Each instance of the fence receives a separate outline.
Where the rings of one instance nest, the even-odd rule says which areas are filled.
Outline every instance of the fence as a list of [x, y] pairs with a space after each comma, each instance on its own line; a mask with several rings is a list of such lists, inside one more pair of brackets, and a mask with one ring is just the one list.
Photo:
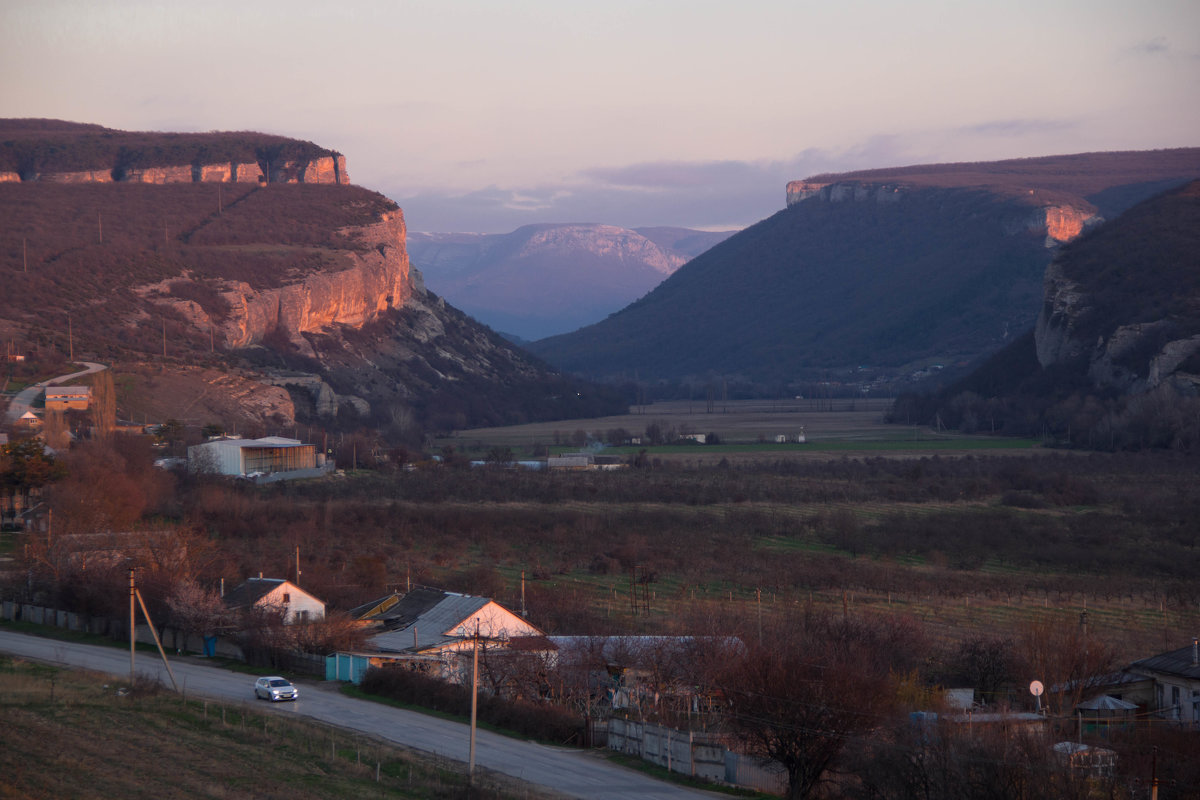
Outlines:
[[626, 754], [636, 756], [674, 772], [716, 782], [755, 789], [759, 791], [782, 794], [788, 782], [781, 766], [729, 751], [716, 734], [677, 730], [653, 724], [613, 718], [608, 723], [608, 748]]
[[[3, 619], [56, 627], [128, 641], [128, 619], [96, 617], [51, 608], [5, 600], [0, 603], [0, 615]], [[164, 628], [160, 633], [164, 649], [177, 651], [204, 652], [204, 642], [202, 637], [196, 634], [185, 637], [182, 631], [172, 628]], [[220, 637], [212, 654], [244, 661], [242, 649], [235, 642]], [[135, 629], [135, 640], [140, 643], [153, 644], [154, 639], [148, 625], [138, 624]]]

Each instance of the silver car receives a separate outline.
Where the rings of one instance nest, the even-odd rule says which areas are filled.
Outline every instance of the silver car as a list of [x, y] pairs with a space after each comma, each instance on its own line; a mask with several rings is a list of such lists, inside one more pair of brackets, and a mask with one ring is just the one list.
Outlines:
[[255, 697], [272, 701], [289, 700], [298, 700], [298, 689], [286, 679], [278, 676], [259, 677], [255, 684]]

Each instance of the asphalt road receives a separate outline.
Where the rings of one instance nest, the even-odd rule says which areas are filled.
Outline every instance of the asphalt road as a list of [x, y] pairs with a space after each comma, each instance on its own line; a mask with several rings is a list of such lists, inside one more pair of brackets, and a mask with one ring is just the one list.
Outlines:
[[[263, 711], [308, 717], [464, 763], [464, 769], [469, 756], [469, 729], [466, 725], [341, 695], [336, 684], [316, 681], [299, 682], [300, 699], [290, 703], [268, 704], [253, 697], [253, 676], [198, 664], [193, 659], [171, 660], [171, 669], [185, 694], [229, 702], [259, 703]], [[669, 800], [725, 796], [676, 786], [612, 764], [584, 751], [547, 746], [477, 730], [476, 765], [586, 800]], [[0, 652], [34, 660], [128, 677], [130, 669], [128, 650], [64, 642], [0, 630]], [[169, 687], [170, 682], [159, 656], [137, 652], [135, 672], [156, 678]]]
[[75, 362], [84, 366], [84, 370], [50, 379], [46, 381], [29, 386], [20, 392], [11, 400], [7, 413], [9, 423], [15, 422], [23, 415], [31, 410], [33, 401], [47, 386], [64, 384], [74, 379], [106, 369], [106, 365], [92, 362]]

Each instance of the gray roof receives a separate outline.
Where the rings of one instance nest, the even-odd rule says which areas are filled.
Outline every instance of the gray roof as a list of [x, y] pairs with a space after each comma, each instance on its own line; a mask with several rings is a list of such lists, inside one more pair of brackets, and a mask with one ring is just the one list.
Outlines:
[[252, 606], [284, 582], [283, 579], [251, 578], [239, 585], [225, 595], [224, 600], [225, 605], [230, 608], [243, 608]]
[[1098, 697], [1078, 704], [1075, 709], [1115, 712], [1116, 711], [1129, 711], [1139, 708], [1136, 704], [1106, 695], [1102, 695]]
[[1196, 658], [1198, 648], [1196, 644], [1191, 645], [1134, 662], [1131, 666], [1132, 670], [1143, 672], [1158, 672], [1193, 679], [1200, 680], [1200, 664]]
[[448, 635], [454, 628], [491, 602], [488, 598], [470, 596], [429, 589], [419, 589], [411, 592], [382, 616], [384, 623], [389, 630], [371, 637], [371, 642], [382, 651], [397, 652], [416, 652], [459, 640], [463, 637]]

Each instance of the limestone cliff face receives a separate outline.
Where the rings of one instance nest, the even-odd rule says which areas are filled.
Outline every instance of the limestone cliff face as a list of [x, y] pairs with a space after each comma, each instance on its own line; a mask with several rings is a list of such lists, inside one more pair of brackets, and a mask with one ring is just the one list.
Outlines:
[[332, 155], [302, 160], [282, 160], [266, 162], [230, 162], [150, 167], [124, 167], [72, 172], [44, 172], [26, 176], [13, 172], [0, 173], [0, 182], [31, 180], [55, 183], [101, 183], [122, 182], [154, 184], [231, 182], [236, 183], [311, 183], [349, 185], [350, 181], [344, 155]]
[[[1005, 233], [1011, 235], [1027, 232], [1044, 234], [1046, 247], [1050, 248], [1075, 239], [1088, 227], [1102, 221], [1090, 204], [1081, 200], [1076, 204], [1062, 202], [1048, 203], [1035, 196], [1021, 202], [1033, 205], [1027, 214], [1005, 217], [1002, 222]], [[810, 180], [798, 180], [787, 183], [787, 206], [791, 207], [801, 202], [856, 203], [895, 203], [913, 191], [938, 191], [937, 187], [913, 186], [902, 183], [876, 183], [860, 181], [845, 181], [825, 182]]]
[[1185, 327], [1182, 331], [1178, 319], [1161, 319], [1121, 324], [1114, 320], [1106, 327], [1107, 333], [1085, 332], [1087, 314], [1094, 308], [1088, 287], [1065, 276], [1061, 263], [1056, 260], [1047, 269], [1045, 280], [1045, 301], [1035, 326], [1035, 342], [1038, 361], [1044, 369], [1082, 362], [1086, 364], [1088, 376], [1095, 387], [1115, 390], [1128, 394], [1144, 393], [1165, 384], [1190, 394], [1200, 389], [1200, 375], [1180, 371], [1179, 367], [1200, 352], [1200, 334], [1189, 334]]
[[195, 301], [171, 296], [171, 284], [188, 274], [134, 289], [138, 294], [156, 303], [170, 306], [206, 336], [211, 332], [223, 348], [241, 348], [261, 344], [273, 335], [283, 335], [303, 356], [315, 355], [305, 335], [321, 333], [339, 324], [359, 328], [388, 309], [403, 307], [413, 296], [425, 293], [418, 274], [411, 270], [405, 245], [405, 223], [400, 209], [385, 213], [376, 224], [345, 231], [363, 245], [360, 249], [342, 251], [341, 269], [312, 273], [293, 283], [260, 291], [241, 281], [224, 281], [221, 293], [230, 310], [222, 320], [213, 317]]
[[385, 310], [402, 306], [421, 286], [411, 273], [405, 245], [405, 227], [402, 211], [385, 213], [379, 223], [356, 230], [359, 241], [371, 248], [363, 251], [346, 251], [351, 267], [335, 272], [321, 272], [305, 277], [301, 282], [258, 292], [245, 283], [231, 283], [223, 294], [232, 309], [229, 319], [221, 323], [219, 330], [227, 347], [238, 348], [260, 343], [273, 332], [283, 333], [303, 353], [311, 355], [311, 348], [303, 334], [321, 332], [335, 325], [361, 326]]
[[1200, 389], [1200, 378], [1194, 365], [1200, 362], [1200, 303], [1200, 275], [1195, 268], [1195, 253], [1200, 234], [1200, 181], [1145, 202], [1061, 253], [1048, 267], [1044, 279], [1044, 301], [1035, 328], [1036, 357], [1043, 368], [1065, 366], [1084, 367], [1093, 386], [1129, 394], [1145, 393], [1166, 385], [1189, 395]]

